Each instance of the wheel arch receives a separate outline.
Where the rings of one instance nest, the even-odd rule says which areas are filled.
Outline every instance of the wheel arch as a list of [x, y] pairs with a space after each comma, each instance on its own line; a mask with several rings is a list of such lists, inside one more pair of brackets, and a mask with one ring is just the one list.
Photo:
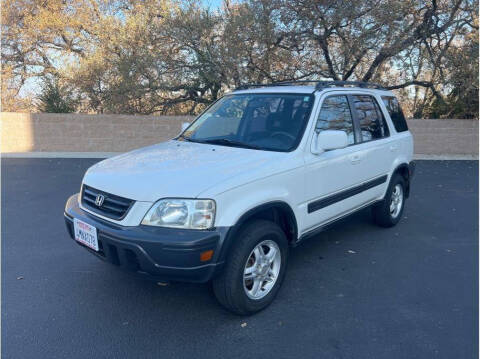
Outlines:
[[229, 230], [222, 246], [220, 255], [221, 261], [225, 261], [226, 259], [235, 237], [243, 226], [251, 220], [260, 219], [270, 220], [271, 221], [278, 224], [284, 232], [290, 245], [294, 245], [298, 237], [298, 224], [293, 210], [289, 204], [283, 201], [273, 201], [259, 205], [246, 211]]
[[402, 164], [397, 165], [392, 173], [391, 180], [395, 174], [399, 174], [400, 175], [404, 178], [406, 185], [405, 193], [405, 197], [408, 198], [410, 193], [410, 177], [409, 164], [405, 162], [400, 163]]

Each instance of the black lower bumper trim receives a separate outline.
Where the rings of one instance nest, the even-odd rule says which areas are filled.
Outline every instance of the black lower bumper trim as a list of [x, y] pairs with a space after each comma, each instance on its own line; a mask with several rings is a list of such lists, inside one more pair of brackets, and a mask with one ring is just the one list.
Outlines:
[[[158, 281], [172, 281], [205, 282], [212, 278], [223, 267], [223, 259], [219, 257], [221, 247], [228, 231], [226, 227], [203, 231], [195, 230], [186, 230], [146, 226], [128, 227], [116, 225], [93, 216], [79, 207], [76, 195], [71, 197], [67, 203], [65, 211], [65, 221], [70, 238], [74, 239], [73, 217], [83, 221], [97, 228], [97, 235], [99, 251], [92, 250], [78, 242], [77, 243], [99, 258], [146, 278]], [[200, 262], [200, 253], [212, 249], [215, 253], [209, 262]]]

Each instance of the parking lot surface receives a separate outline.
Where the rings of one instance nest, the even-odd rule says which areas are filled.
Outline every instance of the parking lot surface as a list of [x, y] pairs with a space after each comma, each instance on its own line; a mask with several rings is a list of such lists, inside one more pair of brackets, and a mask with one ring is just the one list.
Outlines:
[[68, 196], [78, 191], [84, 171], [98, 159], [2, 159], [2, 358], [344, 358], [474, 358], [478, 350], [478, 161], [418, 161], [416, 175], [402, 221], [395, 228], [381, 229], [372, 224], [368, 210], [364, 210], [292, 250], [286, 278], [278, 297], [270, 307], [254, 316], [243, 318], [228, 313], [217, 304], [207, 285], [178, 283], [165, 286], [135, 278], [94, 257], [68, 237], [63, 220], [63, 207]]

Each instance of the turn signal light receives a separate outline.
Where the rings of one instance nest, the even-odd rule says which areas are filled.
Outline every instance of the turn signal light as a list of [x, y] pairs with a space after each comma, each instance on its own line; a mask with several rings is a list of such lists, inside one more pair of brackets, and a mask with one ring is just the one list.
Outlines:
[[212, 257], [214, 252], [213, 250], [208, 250], [201, 253], [200, 254], [200, 261], [204, 262], [207, 261], [211, 260]]

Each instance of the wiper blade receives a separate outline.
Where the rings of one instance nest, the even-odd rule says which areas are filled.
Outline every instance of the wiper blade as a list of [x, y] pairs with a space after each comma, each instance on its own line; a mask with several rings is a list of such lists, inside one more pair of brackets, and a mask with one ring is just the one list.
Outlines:
[[241, 147], [251, 149], [261, 149], [261, 147], [238, 141], [226, 139], [221, 138], [223, 139], [218, 139], [204, 140], [203, 143], [214, 144], [230, 146], [235, 147]]
[[182, 139], [189, 142], [198, 142], [191, 139], [192, 138], [187, 137], [182, 134], [183, 135], [178, 136], [177, 139]]

